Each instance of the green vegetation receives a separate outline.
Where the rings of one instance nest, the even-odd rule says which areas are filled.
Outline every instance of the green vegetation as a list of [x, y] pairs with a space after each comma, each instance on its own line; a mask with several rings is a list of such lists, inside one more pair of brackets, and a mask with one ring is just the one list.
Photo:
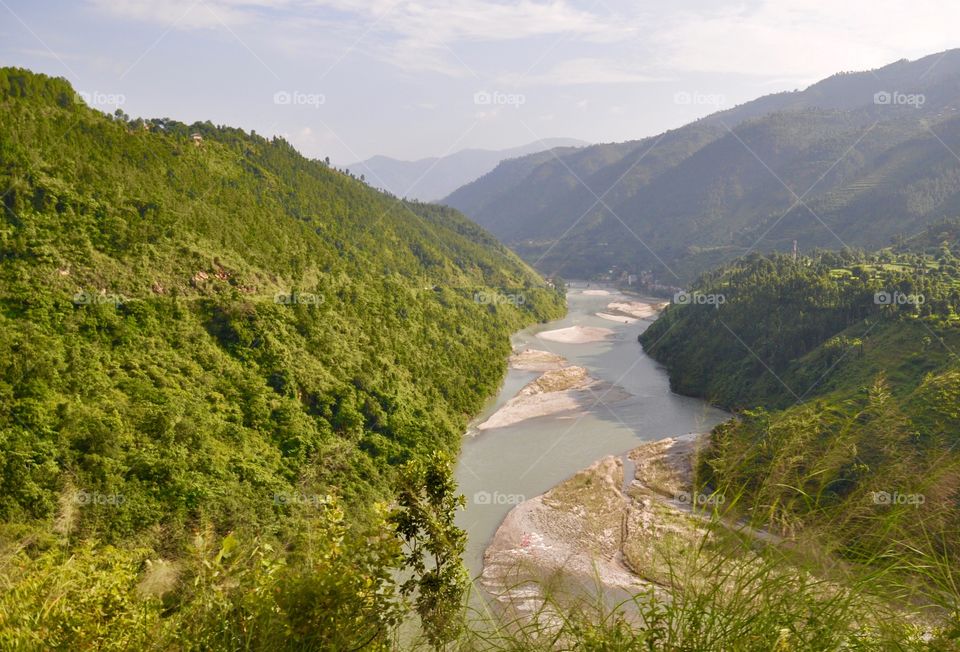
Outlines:
[[[811, 258], [751, 256], [704, 275], [691, 287], [691, 297], [724, 297], [710, 306], [704, 298], [673, 306], [640, 339], [647, 351], [667, 366], [676, 390], [702, 396], [738, 411], [738, 417], [716, 428], [698, 463], [697, 480], [703, 490], [727, 496], [728, 518], [743, 519], [749, 524], [816, 547], [818, 559], [834, 569], [847, 562], [871, 577], [872, 592], [899, 606], [903, 619], [916, 624], [927, 617], [956, 622], [960, 601], [955, 580], [960, 567], [960, 409], [960, 275], [957, 268], [957, 223], [945, 223], [914, 239], [874, 254], [820, 252]], [[940, 649], [957, 649], [957, 631], [943, 633]]]
[[294, 151], [287, 143], [224, 127], [102, 115], [81, 104], [66, 81], [0, 68], [0, 638], [3, 650], [333, 650], [438, 648], [472, 650], [820, 650], [957, 649], [960, 461], [960, 363], [957, 224], [944, 223], [878, 254], [822, 253], [806, 258], [752, 256], [699, 278], [690, 305], [674, 306], [642, 336], [646, 350], [667, 365], [676, 388], [737, 409], [740, 417], [718, 428], [698, 465], [698, 483], [729, 498], [733, 516], [772, 533], [807, 535], [817, 551], [769, 545], [712, 529], [701, 545], [662, 549], [668, 595], [656, 587], [617, 606], [550, 597], [542, 608], [519, 618], [470, 612], [461, 555], [465, 536], [452, 522], [461, 500], [451, 479], [451, 462], [465, 424], [501, 380], [512, 330], [562, 314], [563, 296], [484, 232], [451, 209], [395, 199]]
[[805, 569], [798, 569], [794, 561], [772, 549], [745, 554], [743, 545], [735, 549], [723, 544], [706, 543], [680, 553], [663, 544], [659, 553], [668, 571], [661, 587], [652, 587], [614, 604], [551, 586], [541, 607], [510, 621], [477, 614], [460, 650], [538, 651], [573, 650], [594, 652], [707, 651], [757, 651], [800, 652], [830, 650], [884, 651], [891, 650], [954, 650], [948, 632], [934, 631], [921, 621], [903, 621], [903, 614], [871, 592], [876, 582], [827, 580]]
[[[869, 382], [880, 369], [903, 380], [903, 390], [917, 385], [927, 373], [950, 361], [950, 349], [938, 344], [941, 337], [956, 342], [960, 327], [960, 270], [948, 244], [945, 254], [897, 253], [889, 249], [875, 254], [818, 252], [811, 257], [753, 255], [702, 275], [678, 301], [690, 305], [673, 305], [639, 338], [646, 351], [667, 366], [673, 388], [680, 393], [702, 396], [725, 408], [785, 407], [844, 384], [856, 388]], [[896, 342], [905, 338], [906, 348]]]
[[[66, 82], [16, 69], [0, 69], [0, 552], [0, 649], [263, 649], [280, 645], [298, 649], [355, 649], [361, 645], [386, 645], [407, 608], [394, 579], [401, 567], [416, 567], [391, 524], [416, 505], [404, 503], [389, 515], [403, 464], [429, 464], [405, 492], [426, 491], [448, 471], [436, 455], [455, 452], [466, 423], [502, 380], [512, 330], [563, 314], [563, 297], [493, 238], [451, 209], [396, 200], [297, 152], [288, 144], [230, 128], [104, 115], [85, 106]], [[416, 538], [430, 511], [422, 511], [402, 532]], [[501, 293], [524, 301], [489, 301]]]

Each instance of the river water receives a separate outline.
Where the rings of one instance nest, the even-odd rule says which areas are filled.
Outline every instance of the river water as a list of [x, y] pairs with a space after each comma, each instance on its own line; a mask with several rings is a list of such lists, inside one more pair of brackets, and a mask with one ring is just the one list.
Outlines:
[[[457, 524], [467, 531], [469, 539], [464, 561], [473, 578], [481, 574], [483, 551], [510, 509], [517, 503], [540, 494], [606, 455], [625, 453], [641, 443], [670, 436], [706, 431], [730, 416], [700, 400], [671, 393], [666, 372], [642, 351], [636, 337], [651, 324], [647, 320], [629, 324], [606, 320], [595, 315], [613, 301], [638, 299], [598, 285], [572, 284], [568, 292], [568, 313], [565, 318], [518, 332], [512, 338], [515, 351], [528, 347], [563, 355], [571, 364], [585, 367], [593, 377], [621, 388], [630, 395], [600, 388], [575, 412], [531, 419], [502, 428], [478, 431], [471, 427], [464, 440], [456, 472], [457, 483], [467, 500], [466, 510], [458, 513]], [[537, 338], [536, 333], [575, 325], [605, 327], [616, 333], [605, 341], [580, 344], [555, 343]], [[540, 373], [510, 369], [500, 390], [472, 424], [481, 423]], [[584, 295], [585, 290], [609, 290], [609, 296]]]

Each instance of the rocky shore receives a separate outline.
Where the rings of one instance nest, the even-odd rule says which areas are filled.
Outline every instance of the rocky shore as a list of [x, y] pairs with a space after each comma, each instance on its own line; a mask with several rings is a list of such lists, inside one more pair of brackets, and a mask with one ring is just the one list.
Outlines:
[[694, 544], [705, 534], [701, 520], [691, 513], [692, 469], [697, 449], [706, 442], [704, 436], [693, 434], [644, 444], [621, 457], [607, 456], [547, 492], [515, 507], [500, 526], [484, 554], [483, 586], [503, 604], [519, 612], [535, 611], [544, 604], [543, 587], [573, 582], [588, 586], [600, 585], [633, 593], [666, 583], [668, 568], [660, 553], [666, 541], [673, 550]]

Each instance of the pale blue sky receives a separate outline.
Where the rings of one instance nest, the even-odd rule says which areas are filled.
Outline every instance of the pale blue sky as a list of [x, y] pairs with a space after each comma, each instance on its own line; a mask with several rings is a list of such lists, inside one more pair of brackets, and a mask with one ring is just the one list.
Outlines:
[[950, 34], [960, 22], [960, 4], [941, 0], [770, 0], [728, 1], [514, 0], [487, 3], [473, 0], [71, 0], [0, 0], [0, 62], [68, 78], [93, 104], [110, 111], [116, 103], [132, 116], [171, 117], [188, 122], [204, 119], [286, 137], [308, 156], [329, 156], [340, 165], [378, 153], [406, 159], [440, 155], [468, 147], [504, 148], [556, 135], [597, 142], [620, 141], [647, 136], [764, 94], [802, 87], [833, 72], [877, 67], [901, 58], [914, 58], [960, 45], [960, 38]]

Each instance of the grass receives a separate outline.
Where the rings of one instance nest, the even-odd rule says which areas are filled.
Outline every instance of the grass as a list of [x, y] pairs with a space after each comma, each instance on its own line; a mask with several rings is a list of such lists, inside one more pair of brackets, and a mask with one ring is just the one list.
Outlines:
[[[531, 613], [517, 614], [508, 606], [495, 611], [475, 610], [467, 613], [469, 623], [464, 636], [447, 649], [467, 651], [578, 650], [610, 652], [655, 651], [697, 651], [924, 650], [937, 651], [960, 650], [957, 640], [957, 587], [951, 565], [945, 560], [917, 551], [913, 559], [903, 556], [871, 560], [882, 565], [811, 567], [809, 557], [765, 545], [757, 549], [732, 536], [705, 536], [698, 545], [671, 550], [666, 544], [658, 551], [668, 572], [662, 583], [612, 605], [599, 587], [591, 594], [571, 592], [558, 583], [543, 584], [544, 602]], [[909, 574], [921, 573], [922, 583], [904, 581]]]
[[[890, 584], [898, 586], [893, 567], [839, 580], [837, 570], [831, 578], [798, 565], [776, 549], [729, 548], [730, 541], [704, 537], [700, 545], [679, 551], [660, 549], [668, 573], [663, 586], [656, 586], [612, 604], [599, 586], [593, 592], [572, 590], [562, 582], [545, 582], [541, 587], [545, 599], [531, 612], [519, 613], [509, 605], [466, 610], [467, 626], [462, 637], [444, 649], [467, 652], [580, 650], [601, 652], [710, 651], [916, 650], [960, 650], [953, 638], [956, 624], [940, 607], [935, 620], [929, 605], [917, 600], [899, 604], [878, 594], [879, 589], [889, 596]], [[407, 640], [407, 649], [428, 649], [420, 640]], [[944, 568], [929, 567], [930, 579]]]

